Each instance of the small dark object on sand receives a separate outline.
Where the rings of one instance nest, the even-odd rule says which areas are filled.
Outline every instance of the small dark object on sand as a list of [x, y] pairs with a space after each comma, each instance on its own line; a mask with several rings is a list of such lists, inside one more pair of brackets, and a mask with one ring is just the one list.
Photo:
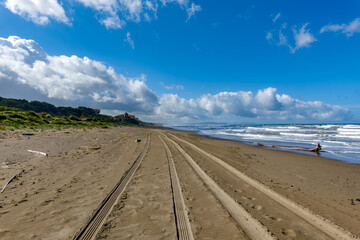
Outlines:
[[22, 133], [22, 135], [27, 136], [32, 136], [36, 134], [32, 133]]
[[141, 139], [136, 139], [135, 142], [141, 142]]

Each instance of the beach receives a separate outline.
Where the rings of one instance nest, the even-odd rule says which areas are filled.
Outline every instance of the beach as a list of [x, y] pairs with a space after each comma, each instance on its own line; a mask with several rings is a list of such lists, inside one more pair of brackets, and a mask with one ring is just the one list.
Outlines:
[[[118, 195], [96, 231], [94, 239], [177, 239], [182, 231], [196, 239], [355, 239], [360, 237], [360, 165], [320, 157], [253, 146], [236, 141], [208, 137], [194, 132], [151, 128], [124, 127], [106, 129], [29, 131], [25, 130], [0, 132], [0, 187], [2, 188], [11, 177], [23, 170], [0, 194], [0, 239], [72, 239], [80, 234], [96, 213], [103, 201], [122, 178], [127, 175], [134, 162], [138, 164], [128, 182]], [[47, 156], [27, 150], [45, 152]], [[179, 227], [179, 216], [184, 225]]]

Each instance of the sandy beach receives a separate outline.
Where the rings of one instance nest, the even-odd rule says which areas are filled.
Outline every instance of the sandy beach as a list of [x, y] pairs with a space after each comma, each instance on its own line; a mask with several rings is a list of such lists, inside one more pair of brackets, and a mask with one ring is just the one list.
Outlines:
[[[0, 188], [19, 171], [25, 171], [11, 181], [0, 196], [0, 239], [72, 239], [77, 236], [97, 212], [103, 201], [128, 172], [136, 160], [139, 164], [100, 225], [92, 239], [181, 239], [182, 232], [196, 239], [358, 239], [360, 235], [360, 165], [352, 164], [324, 158], [251, 146], [240, 142], [211, 138], [191, 132], [146, 128], [125, 127], [106, 129], [51, 131], [26, 131], [0, 132]], [[29, 150], [44, 152], [47, 156], [27, 151]]]

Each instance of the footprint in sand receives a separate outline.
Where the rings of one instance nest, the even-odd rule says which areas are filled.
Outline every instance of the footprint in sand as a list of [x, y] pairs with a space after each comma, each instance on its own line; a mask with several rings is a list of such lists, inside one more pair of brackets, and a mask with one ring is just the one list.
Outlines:
[[290, 237], [296, 237], [296, 234], [294, 230], [290, 229], [282, 229], [282, 233], [287, 236]]
[[255, 210], [262, 210], [262, 206], [261, 205], [257, 205], [253, 207]]
[[282, 220], [283, 219], [272, 216], [270, 216], [265, 214], [263, 217], [268, 220], [279, 221], [277, 222], [282, 221]]

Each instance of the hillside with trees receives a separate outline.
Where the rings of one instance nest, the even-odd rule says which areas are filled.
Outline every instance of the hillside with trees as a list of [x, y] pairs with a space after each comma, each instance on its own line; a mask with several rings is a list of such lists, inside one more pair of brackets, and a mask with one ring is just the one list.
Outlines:
[[101, 127], [105, 128], [109, 127], [127, 125], [140, 125], [142, 122], [136, 119], [132, 119], [129, 121], [120, 122], [110, 116], [99, 114], [99, 112], [91, 108], [83, 107], [71, 108], [73, 107], [57, 107], [51, 104], [44, 102], [12, 99], [0, 97], [0, 130], [24, 128], [60, 128], [83, 127], [88, 128], [97, 127]]

